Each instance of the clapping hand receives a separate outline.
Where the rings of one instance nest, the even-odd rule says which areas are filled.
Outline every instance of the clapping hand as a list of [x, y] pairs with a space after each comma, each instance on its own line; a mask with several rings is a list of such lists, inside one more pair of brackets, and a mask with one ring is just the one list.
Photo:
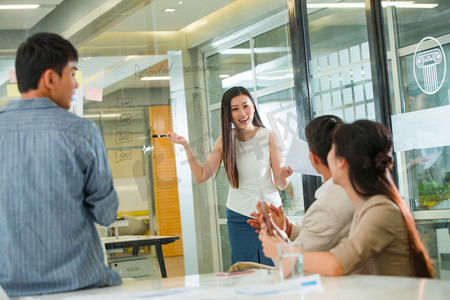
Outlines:
[[273, 220], [270, 213], [268, 218], [271, 223], [273, 229], [273, 233], [271, 236], [269, 233], [267, 224], [265, 224], [263, 214], [259, 218], [259, 223], [261, 228], [259, 231], [259, 238], [262, 244], [263, 250], [264, 255], [269, 258], [276, 259], [278, 258], [277, 244], [282, 243], [288, 243], [290, 242], [285, 232], [280, 229]]
[[[271, 218], [278, 228], [285, 232], [286, 232], [287, 226], [289, 220], [285, 217], [284, 212], [281, 205], [277, 208], [272, 204], [269, 205], [265, 205], [268, 211], [267, 212], [271, 217]], [[250, 215], [256, 219], [250, 219], [246, 222], [254, 228], [259, 229], [262, 227], [259, 220], [261, 216], [264, 216], [264, 211], [262, 206], [263, 204], [259, 200], [256, 206], [257, 211], [251, 213]], [[256, 230], [257, 234], [260, 230]]]

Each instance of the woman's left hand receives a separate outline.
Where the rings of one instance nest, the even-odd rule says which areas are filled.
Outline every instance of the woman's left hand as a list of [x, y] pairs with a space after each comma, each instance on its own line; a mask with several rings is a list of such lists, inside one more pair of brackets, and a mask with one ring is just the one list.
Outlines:
[[293, 173], [293, 172], [290, 166], [286, 167], [282, 167], [280, 170], [280, 176], [286, 178], [292, 175]]

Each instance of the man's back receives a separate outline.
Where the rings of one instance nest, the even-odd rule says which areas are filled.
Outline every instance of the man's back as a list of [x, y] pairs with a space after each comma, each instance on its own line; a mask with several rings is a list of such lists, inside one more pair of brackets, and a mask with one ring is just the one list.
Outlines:
[[93, 221], [106, 226], [116, 219], [118, 200], [112, 184], [112, 179], [100, 133], [93, 122], [75, 116], [60, 108], [53, 102], [46, 98], [10, 101], [0, 113], [0, 158], [2, 165], [0, 172], [0, 283], [10, 296], [19, 296], [72, 290], [90, 286], [115, 285], [121, 282], [119, 275], [105, 266], [100, 242]]
[[290, 237], [294, 242], [303, 242], [304, 251], [328, 251], [337, 245], [348, 236], [354, 212], [354, 206], [343, 189], [339, 186], [335, 184], [329, 178], [316, 192], [316, 196], [317, 200], [310, 206], [309, 210], [305, 213], [302, 224], [293, 224], [292, 233]]

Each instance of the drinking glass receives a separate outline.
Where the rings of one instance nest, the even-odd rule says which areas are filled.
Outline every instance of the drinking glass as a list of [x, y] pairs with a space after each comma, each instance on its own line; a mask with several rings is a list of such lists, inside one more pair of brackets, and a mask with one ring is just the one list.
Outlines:
[[279, 257], [278, 261], [280, 272], [281, 280], [286, 279], [297, 278], [303, 276], [303, 245], [300, 243], [281, 243], [277, 245], [278, 255]]

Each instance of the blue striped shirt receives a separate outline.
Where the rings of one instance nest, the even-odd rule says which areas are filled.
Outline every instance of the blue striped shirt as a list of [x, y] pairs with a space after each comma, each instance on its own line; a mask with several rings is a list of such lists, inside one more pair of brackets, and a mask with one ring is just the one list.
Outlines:
[[10, 101], [0, 112], [0, 283], [9, 296], [14, 297], [59, 292], [91, 287], [121, 284], [121, 277], [105, 265], [102, 247], [93, 222], [108, 226], [116, 219], [118, 200], [113, 184], [104, 144], [97, 126], [92, 121], [81, 118], [60, 108], [48, 98], [31, 99]]

